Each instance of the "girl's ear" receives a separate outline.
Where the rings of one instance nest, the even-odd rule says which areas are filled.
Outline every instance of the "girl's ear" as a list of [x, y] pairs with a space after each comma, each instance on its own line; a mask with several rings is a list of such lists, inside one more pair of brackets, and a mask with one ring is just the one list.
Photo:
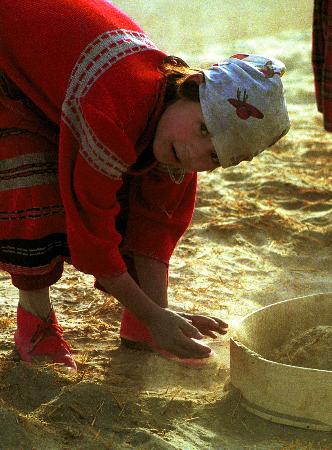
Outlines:
[[198, 70], [194, 70], [191, 74], [186, 75], [182, 82], [178, 85], [177, 94], [179, 98], [184, 98], [193, 101], [200, 102], [199, 95], [199, 85], [205, 81], [204, 74]]
[[194, 82], [198, 85], [199, 85], [204, 82], [204, 75], [202, 72], [198, 72], [197, 70], [197, 72], [187, 76], [186, 78], [186, 82]]

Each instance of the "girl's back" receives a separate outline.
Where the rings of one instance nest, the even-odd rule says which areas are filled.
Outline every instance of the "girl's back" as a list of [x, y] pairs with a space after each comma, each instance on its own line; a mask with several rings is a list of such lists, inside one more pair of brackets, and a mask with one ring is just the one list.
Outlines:
[[134, 21], [117, 9], [109, 1], [97, 0], [40, 0], [36, 2], [32, 0], [2, 0], [0, 4], [0, 67], [19, 88], [55, 122], [59, 122], [61, 106], [64, 99], [69, 78], [75, 63], [87, 45], [107, 30], [124, 29], [142, 32]]

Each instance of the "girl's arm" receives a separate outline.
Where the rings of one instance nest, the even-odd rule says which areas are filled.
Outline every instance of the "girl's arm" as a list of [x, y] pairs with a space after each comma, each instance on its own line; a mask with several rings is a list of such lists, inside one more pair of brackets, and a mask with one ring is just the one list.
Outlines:
[[167, 309], [167, 280], [168, 272], [166, 264], [151, 258], [140, 255], [134, 255], [136, 270], [140, 287], [127, 272], [118, 277], [110, 278], [98, 278], [98, 282], [102, 285], [104, 289], [116, 298], [136, 316], [149, 330], [159, 347], [184, 358], [200, 358], [208, 356], [210, 348], [189, 338], [200, 339], [205, 335], [216, 338], [217, 334], [225, 334], [227, 330], [227, 324], [218, 318], [214, 318], [173, 312]]
[[182, 358], [203, 358], [208, 356], [211, 350], [208, 346], [199, 343], [190, 338], [200, 339], [204, 336], [191, 323], [174, 312], [159, 306], [146, 295], [129, 274], [126, 272], [117, 277], [107, 278], [98, 278], [98, 282], [102, 285], [105, 290], [113, 296], [132, 312], [150, 331], [158, 346]]
[[[163, 262], [141, 255], [135, 254], [134, 257], [136, 272], [142, 289], [152, 300], [163, 308], [167, 308], [168, 304], [167, 294], [168, 282], [168, 266]], [[213, 338], [217, 338], [217, 334], [226, 334], [228, 326], [226, 322], [218, 318], [199, 315], [196, 314], [176, 313], [180, 316], [184, 318], [197, 328], [202, 334]]]
[[135, 267], [139, 282], [140, 287], [152, 301], [165, 309], [168, 305], [167, 293], [168, 283], [168, 267], [165, 263], [149, 257], [137, 254], [134, 254], [134, 259]]
[[142, 322], [147, 325], [159, 308], [157, 304], [150, 299], [148, 295], [140, 288], [128, 272], [127, 272], [115, 277], [98, 277], [98, 281], [105, 290], [107, 292], [117, 299], [120, 303], [131, 311]]

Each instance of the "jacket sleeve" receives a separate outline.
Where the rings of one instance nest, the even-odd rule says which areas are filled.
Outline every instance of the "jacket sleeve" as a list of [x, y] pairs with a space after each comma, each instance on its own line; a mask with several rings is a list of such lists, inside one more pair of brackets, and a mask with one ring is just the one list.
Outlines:
[[177, 243], [191, 222], [195, 204], [197, 180], [197, 173], [187, 173], [181, 184], [176, 184], [170, 180], [168, 173], [155, 169], [144, 176], [138, 177], [134, 180], [131, 190], [128, 222], [125, 240], [125, 249], [143, 255], [168, 263]]
[[135, 153], [132, 143], [117, 124], [101, 112], [88, 105], [84, 107], [84, 111], [76, 111], [81, 125], [75, 127], [67, 125], [68, 121], [61, 125], [59, 153], [59, 179], [62, 198], [65, 209], [67, 236], [72, 262], [77, 269], [96, 276], [117, 276], [127, 270], [119, 250], [119, 246], [122, 236], [117, 232], [115, 224], [116, 217], [119, 211], [119, 206], [116, 195], [122, 184], [122, 174], [135, 159]]

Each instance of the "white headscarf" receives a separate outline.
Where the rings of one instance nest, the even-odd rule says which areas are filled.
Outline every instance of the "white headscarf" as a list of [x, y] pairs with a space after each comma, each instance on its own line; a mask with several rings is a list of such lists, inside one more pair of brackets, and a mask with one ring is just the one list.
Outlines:
[[290, 124], [285, 102], [281, 77], [285, 71], [285, 65], [277, 60], [258, 55], [237, 54], [220, 63], [213, 66], [203, 72], [206, 80], [199, 87], [200, 101], [207, 129], [211, 134], [213, 143], [222, 168], [236, 165], [243, 160], [249, 160], [275, 143], [289, 131]]

